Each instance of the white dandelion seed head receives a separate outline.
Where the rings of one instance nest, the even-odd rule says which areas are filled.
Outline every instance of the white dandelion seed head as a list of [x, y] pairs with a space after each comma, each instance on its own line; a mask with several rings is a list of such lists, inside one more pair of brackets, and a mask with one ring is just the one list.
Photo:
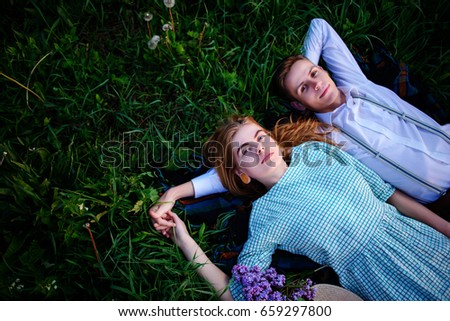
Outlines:
[[144, 16], [144, 20], [147, 21], [147, 22], [152, 20], [153, 18], [153, 14], [148, 12], [146, 12]]
[[163, 0], [164, 4], [167, 8], [171, 8], [174, 7], [175, 3], [175, 0]]
[[151, 40], [149, 40], [147, 44], [149, 49], [153, 50], [156, 49], [157, 46], [159, 41], [160, 41], [160, 37], [156, 35], [157, 36], [153, 36]]
[[164, 31], [168, 31], [173, 29], [171, 24], [170, 23], [166, 23], [168, 24], [164, 24], [162, 27], [163, 32]]

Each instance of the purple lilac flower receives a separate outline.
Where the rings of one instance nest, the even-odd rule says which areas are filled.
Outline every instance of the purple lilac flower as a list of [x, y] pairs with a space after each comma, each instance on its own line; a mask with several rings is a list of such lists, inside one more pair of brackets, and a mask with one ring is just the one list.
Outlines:
[[232, 270], [234, 280], [242, 285], [245, 298], [250, 301], [269, 301], [304, 300], [312, 300], [315, 295], [315, 288], [312, 288], [313, 282], [308, 278], [303, 286], [294, 290], [289, 298], [277, 289], [283, 290], [282, 289], [286, 281], [284, 274], [278, 274], [274, 268], [270, 268], [263, 272], [261, 270], [258, 266], [248, 267], [239, 265], [235, 265]]
[[286, 301], [286, 296], [281, 294], [281, 292], [277, 291], [275, 291], [270, 294], [269, 295], [268, 301]]
[[232, 273], [236, 281], [240, 283], [242, 282], [242, 278], [248, 273], [248, 269], [247, 266], [237, 265], [235, 265], [232, 269]]
[[285, 276], [281, 274], [278, 275], [276, 271], [272, 266], [271, 268], [267, 269], [264, 275], [267, 280], [269, 281], [272, 286], [280, 288], [284, 286], [285, 280]]
[[308, 277], [305, 284], [302, 287], [295, 290], [291, 295], [291, 299], [295, 301], [300, 300], [306, 300], [310, 301], [313, 300], [316, 294], [316, 289], [312, 287], [313, 283]]

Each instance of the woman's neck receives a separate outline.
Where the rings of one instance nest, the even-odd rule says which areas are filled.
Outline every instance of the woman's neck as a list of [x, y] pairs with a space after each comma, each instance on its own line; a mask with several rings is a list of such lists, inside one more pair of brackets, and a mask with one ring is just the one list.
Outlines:
[[262, 180], [259, 181], [264, 184], [268, 191], [269, 190], [283, 177], [288, 168], [287, 164], [283, 161], [278, 167], [271, 175], [267, 176]]

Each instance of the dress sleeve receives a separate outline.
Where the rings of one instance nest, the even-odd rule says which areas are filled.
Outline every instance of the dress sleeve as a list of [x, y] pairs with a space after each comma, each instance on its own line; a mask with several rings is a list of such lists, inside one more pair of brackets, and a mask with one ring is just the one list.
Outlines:
[[307, 57], [313, 64], [318, 64], [320, 56], [322, 57], [331, 73], [334, 80], [338, 86], [344, 86], [353, 83], [359, 83], [369, 81], [363, 73], [349, 49], [334, 29], [323, 19], [317, 18], [312, 20], [305, 39], [302, 50], [303, 55]]
[[192, 183], [194, 188], [194, 194], [195, 198], [197, 198], [208, 195], [218, 193], [226, 192], [227, 190], [222, 184], [218, 175], [215, 169], [210, 169], [209, 171], [202, 175], [192, 179]]
[[[270, 237], [261, 232], [262, 233], [256, 233], [255, 236], [250, 236], [245, 245], [239, 256], [238, 263], [240, 265], [246, 266], [250, 268], [254, 266], [258, 266], [262, 270], [266, 270], [270, 265], [272, 261], [272, 256], [276, 249], [276, 244], [270, 242]], [[229, 287], [232, 294], [234, 300], [238, 300], [241, 301], [246, 299], [243, 289], [243, 286], [232, 278], [230, 281], [230, 285]]]

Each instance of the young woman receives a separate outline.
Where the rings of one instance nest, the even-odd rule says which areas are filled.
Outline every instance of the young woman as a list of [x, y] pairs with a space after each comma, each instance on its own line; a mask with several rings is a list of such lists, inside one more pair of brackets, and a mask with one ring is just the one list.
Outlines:
[[[294, 147], [285, 155], [267, 131], [250, 118], [235, 117], [218, 129], [205, 146], [206, 157], [215, 167], [223, 185], [235, 194], [248, 195], [259, 198], [254, 202], [249, 224], [249, 237], [239, 257], [238, 264], [249, 266], [257, 265], [262, 269], [268, 269], [273, 252], [277, 249], [308, 256], [319, 264], [331, 266], [338, 275], [342, 286], [366, 300], [450, 300], [450, 224], [420, 204], [398, 191], [361, 163], [335, 146], [319, 141], [304, 142]], [[232, 280], [227, 291], [226, 284], [227, 278], [221, 278], [216, 290], [229, 298], [244, 299], [242, 287]], [[185, 232], [180, 240], [175, 240], [189, 259], [197, 259], [202, 252]], [[213, 280], [216, 272], [214, 265], [207, 264], [199, 271], [208, 280]], [[168, 210], [164, 218], [179, 229], [180, 220]], [[155, 228], [163, 230], [167, 236], [174, 236], [164, 225], [155, 224]], [[284, 157], [289, 158], [289, 167]]]

